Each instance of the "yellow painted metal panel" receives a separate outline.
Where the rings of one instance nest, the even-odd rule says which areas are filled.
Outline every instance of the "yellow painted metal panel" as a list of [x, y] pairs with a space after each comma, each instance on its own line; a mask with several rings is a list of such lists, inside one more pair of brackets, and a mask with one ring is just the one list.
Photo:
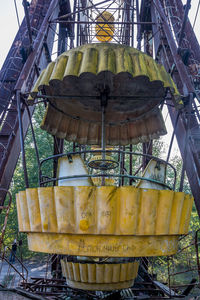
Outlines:
[[45, 86], [49, 87], [47, 86], [49, 86], [49, 81], [51, 77], [51, 75], [54, 71], [55, 72], [54, 66], [55, 68], [55, 62], [51, 62], [47, 67], [45, 73], [43, 73], [40, 83], [40, 85], [38, 89], [40, 90]]
[[[30, 224], [28, 210], [27, 202], [26, 193], [25, 191], [20, 191], [18, 195], [18, 201], [17, 201], [19, 205], [20, 211], [18, 216], [22, 218], [19, 222], [19, 223], [23, 225], [21, 227], [24, 229], [21, 231], [29, 231], [30, 229]], [[18, 210], [18, 205], [17, 208]]]
[[91, 283], [95, 283], [96, 281], [96, 265], [94, 264], [87, 264], [88, 268], [88, 282]]
[[121, 265], [119, 264], [114, 264], [113, 267], [113, 271], [112, 282], [115, 283], [120, 281], [120, 271]]
[[43, 78], [42, 80], [44, 74], [46, 73], [46, 69], [44, 69], [40, 74], [40, 75], [34, 85], [31, 92], [31, 95], [29, 95], [27, 100], [28, 100], [29, 105], [33, 104], [34, 102], [34, 98], [32, 97], [35, 97], [38, 93], [38, 89], [42, 82], [43, 82]]
[[142, 234], [147, 235], [154, 235], [155, 233], [155, 225], [157, 213], [157, 207], [159, 195], [159, 191], [157, 190], [143, 189], [142, 190], [140, 194], [140, 207], [139, 209], [137, 234], [142, 235]]
[[61, 259], [61, 261], [60, 259], [61, 265], [63, 277], [68, 278], [69, 278], [69, 276], [66, 270], [67, 268], [66, 264], [65, 264], [64, 260]]
[[172, 208], [174, 196], [174, 192], [173, 191], [165, 190], [160, 190], [159, 193], [158, 203], [157, 212], [156, 225], [155, 232], [156, 236], [158, 234], [164, 234], [169, 233], [170, 222], [171, 218]]
[[99, 54], [99, 61], [98, 68], [99, 72], [108, 71], [115, 73], [115, 51], [114, 53], [113, 49], [106, 48], [102, 48], [102, 50]]
[[103, 283], [104, 281], [104, 265], [102, 264], [96, 264], [96, 282], [99, 283]]
[[58, 232], [61, 233], [67, 232], [71, 233], [75, 231], [75, 225], [74, 204], [74, 188], [65, 186], [63, 187], [54, 187], [54, 195], [56, 212], [58, 228]]
[[85, 290], [97, 291], [99, 290], [108, 291], [124, 289], [128, 288], [134, 285], [134, 280], [127, 281], [123, 282], [115, 283], [95, 283], [89, 283], [77, 282], [69, 280], [67, 280], [67, 285], [68, 285], [73, 288]]
[[29, 249], [33, 251], [71, 255], [106, 257], [130, 257], [153, 256], [171, 255], [176, 253], [178, 244], [178, 236], [173, 235], [169, 236], [123, 236], [101, 235], [80, 235], [45, 233], [28, 233]]
[[74, 280], [76, 281], [80, 281], [81, 276], [80, 275], [80, 271], [79, 264], [77, 263], [73, 263], [72, 265], [74, 276]]
[[[131, 235], [160, 235], [185, 234], [188, 229], [193, 199], [192, 197], [184, 194], [165, 190], [138, 189], [131, 186], [123, 187], [106, 186], [98, 187], [93, 186], [89, 187], [59, 187], [32, 189], [27, 189], [26, 192], [19, 192], [19, 202], [23, 194], [22, 201], [18, 206], [19, 214], [18, 212], [19, 223], [24, 224], [20, 228], [21, 231], [65, 233], [78, 234], [88, 234]], [[30, 228], [28, 227], [30, 222]]]
[[59, 81], [63, 79], [66, 67], [68, 60], [68, 56], [62, 55], [56, 60], [56, 61], [53, 71], [51, 75], [50, 80], [51, 84], [55, 83], [54, 84], [54, 86], [57, 82], [57, 85]]
[[36, 188], [29, 188], [27, 189], [26, 190], [26, 196], [27, 200], [28, 212], [30, 224], [30, 230], [33, 231], [40, 232], [42, 231], [41, 218], [39, 203], [38, 194], [38, 189]]
[[117, 194], [118, 191], [116, 187], [108, 186], [104, 186], [100, 187], [96, 187], [96, 195], [97, 215], [97, 233], [100, 234], [114, 234], [115, 232], [116, 227], [117, 207], [118, 203], [117, 202], [118, 199]]
[[96, 74], [98, 69], [98, 51], [94, 48], [86, 47], [86, 48], [84, 52], [83, 58], [80, 69], [79, 73], [79, 77], [81, 73], [91, 73]]
[[109, 267], [111, 266], [107, 264], [105, 264], [105, 270], [104, 281], [105, 283], [109, 283], [112, 282], [113, 272], [113, 268]]
[[179, 234], [180, 232], [179, 228], [180, 226], [182, 210], [184, 200], [185, 196], [186, 195], [182, 192], [176, 192], [174, 196], [172, 207], [171, 217], [170, 222], [170, 227], [169, 234]]
[[81, 282], [88, 282], [88, 277], [87, 268], [87, 264], [81, 263], [79, 263], [80, 273], [80, 278]]
[[54, 189], [53, 187], [49, 187], [45, 188], [41, 187], [43, 188], [38, 188], [39, 201], [41, 217], [42, 227], [42, 231], [45, 232], [53, 232], [57, 231], [57, 221], [55, 212], [54, 193]]
[[82, 53], [78, 51], [76, 52], [71, 52], [73, 53], [69, 56], [69, 60], [68, 60], [66, 68], [64, 73], [64, 77], [66, 77], [68, 75], [72, 76], [76, 76], [79, 71], [82, 57]]
[[74, 275], [73, 271], [72, 262], [70, 262], [66, 265], [67, 267], [67, 272], [70, 280], [74, 280]]
[[187, 194], [185, 197], [182, 209], [181, 219], [180, 224], [179, 233], [183, 234], [187, 234], [189, 225], [190, 219], [193, 203], [193, 199], [192, 195]]
[[119, 189], [119, 195], [118, 220], [118, 226], [119, 230], [116, 232], [119, 234], [128, 234], [132, 235], [136, 234], [138, 222], [140, 199], [140, 190], [132, 187], [133, 186], [124, 186]]
[[75, 192], [74, 199], [76, 210], [75, 209], [76, 223], [76, 232], [79, 233], [94, 233], [96, 228], [96, 205], [95, 201], [96, 197], [96, 191], [97, 190], [92, 187], [88, 187], [86, 190], [85, 187], [78, 187], [74, 189]]
[[19, 231], [23, 231], [23, 218], [22, 218], [20, 205], [19, 194], [16, 194], [16, 201], [17, 209], [18, 223]]
[[123, 281], [121, 282], [128, 280], [127, 276], [127, 272], [128, 264], [127, 263], [123, 263], [122, 265], [121, 263], [120, 277], [119, 281]]

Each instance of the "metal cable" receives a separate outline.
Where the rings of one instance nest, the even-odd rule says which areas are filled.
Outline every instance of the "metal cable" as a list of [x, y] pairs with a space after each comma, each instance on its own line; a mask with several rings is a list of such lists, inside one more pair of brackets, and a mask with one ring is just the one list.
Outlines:
[[199, 0], [196, 13], [193, 25], [192, 29], [193, 27], [193, 30], [196, 22], [196, 21], [199, 10], [200, 4], [200, 0]]
[[19, 28], [20, 28], [20, 24], [18, 11], [17, 7], [16, 0], [14, 0], [15, 9], [16, 13], [17, 20]]

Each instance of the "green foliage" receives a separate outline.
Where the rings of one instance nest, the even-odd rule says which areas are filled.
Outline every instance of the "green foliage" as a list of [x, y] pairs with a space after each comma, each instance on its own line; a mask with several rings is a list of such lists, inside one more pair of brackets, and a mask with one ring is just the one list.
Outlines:
[[11, 275], [5, 275], [1, 283], [2, 286], [6, 288], [7, 287], [9, 287], [9, 284], [10, 286], [13, 280], [15, 275], [13, 274], [9, 274]]
[[[22, 233], [18, 233], [17, 211], [16, 206], [16, 194], [21, 190], [25, 189], [24, 177], [21, 156], [18, 161], [10, 188], [13, 200], [9, 215], [4, 242], [5, 245], [11, 247], [12, 244], [15, 238], [18, 240], [22, 240], [23, 245], [22, 250], [22, 254], [24, 258], [29, 257], [34, 255], [34, 253], [28, 250], [27, 239], [27, 235]], [[44, 113], [44, 109], [42, 105], [38, 105], [34, 113], [33, 124], [39, 152], [40, 159], [44, 159], [48, 156], [52, 155], [53, 139], [50, 135], [40, 129], [40, 124]], [[36, 158], [33, 140], [31, 130], [29, 127], [25, 141], [26, 159], [30, 187], [38, 187], [38, 166]], [[47, 164], [44, 169], [46, 173], [51, 172], [52, 166]], [[5, 211], [0, 216], [0, 224], [4, 225]], [[17, 253], [19, 256], [19, 248]], [[7, 204], [8, 199], [6, 199]]]

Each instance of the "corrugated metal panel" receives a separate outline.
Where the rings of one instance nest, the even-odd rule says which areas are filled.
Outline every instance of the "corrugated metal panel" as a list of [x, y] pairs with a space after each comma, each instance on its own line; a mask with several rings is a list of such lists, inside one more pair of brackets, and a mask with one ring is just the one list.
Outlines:
[[175, 192], [167, 190], [139, 189], [130, 186], [124, 187], [105, 186], [99, 187], [63, 187], [32, 188], [18, 193], [17, 200], [18, 216], [21, 231], [33, 232], [65, 233], [87, 235], [171, 235], [187, 234], [189, 223], [193, 200], [192, 196], [181, 192]]
[[[105, 87], [109, 90], [110, 99], [106, 108], [106, 140], [107, 144], [114, 145], [143, 142], [153, 138], [157, 138], [167, 132], [160, 112], [157, 106], [164, 97], [167, 86], [173, 92], [177, 103], [179, 104], [180, 100], [177, 89], [169, 74], [165, 71], [164, 67], [158, 64], [149, 56], [133, 48], [123, 45], [103, 43], [100, 44], [88, 44], [68, 51], [59, 56], [55, 62], [50, 63], [48, 67], [42, 72], [31, 94], [34, 98], [38, 91], [43, 91], [47, 94], [54, 97], [50, 99], [51, 103], [48, 107], [41, 127], [48, 132], [58, 137], [84, 144], [100, 144], [101, 104], [98, 98]], [[54, 96], [60, 96], [59, 100]]]
[[138, 272], [139, 262], [117, 263], [113, 264], [109, 264], [81, 263], [68, 262], [64, 258], [61, 262], [63, 276], [66, 277], [67, 284], [72, 287], [90, 290], [108, 290], [128, 288], [128, 287], [132, 286], [136, 277]]

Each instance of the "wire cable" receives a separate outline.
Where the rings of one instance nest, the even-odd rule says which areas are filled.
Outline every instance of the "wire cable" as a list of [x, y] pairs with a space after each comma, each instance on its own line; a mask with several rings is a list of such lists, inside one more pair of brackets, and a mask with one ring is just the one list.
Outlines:
[[200, 0], [199, 0], [196, 13], [193, 25], [192, 29], [193, 27], [193, 30], [196, 22], [196, 21], [199, 10], [200, 4]]
[[16, 0], [14, 0], [15, 10], [16, 12], [17, 22], [20, 29], [20, 24], [18, 11], [17, 7]]
[[14, 0], [15, 9], [17, 20], [18, 25], [19, 29], [19, 33], [20, 39], [22, 42], [22, 37], [20, 29], [20, 23], [18, 10], [16, 0]]

